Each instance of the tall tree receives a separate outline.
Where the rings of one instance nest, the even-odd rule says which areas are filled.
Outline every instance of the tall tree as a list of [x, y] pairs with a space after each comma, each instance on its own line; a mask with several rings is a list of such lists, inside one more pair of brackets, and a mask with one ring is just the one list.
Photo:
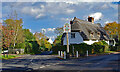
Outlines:
[[23, 29], [24, 34], [25, 38], [26, 41], [30, 41], [35, 39], [34, 35], [31, 33], [29, 29]]
[[[16, 10], [15, 13], [14, 13], [5, 20], [3, 21], [3, 26], [4, 28], [3, 28], [3, 40], [5, 40], [6, 38], [10, 40], [10, 44], [12, 47], [15, 48], [16, 44], [18, 44], [18, 43], [23, 43], [24, 42], [24, 35], [23, 35], [22, 23], [23, 23], [22, 19], [19, 19], [17, 18]], [[11, 33], [11, 34], [8, 35], [11, 37], [9, 38], [5, 36], [6, 33]], [[6, 43], [5, 41], [4, 43]], [[14, 14], [14, 15], [13, 15]], [[6, 29], [7, 29], [7, 30]], [[11, 32], [12, 32], [12, 33]]]
[[37, 31], [34, 35], [36, 40], [40, 46], [44, 46], [47, 38], [44, 34], [40, 32], [41, 33], [37, 33]]
[[116, 37], [116, 36], [120, 35], [119, 31], [118, 33], [119, 29], [118, 26], [119, 24], [115, 22], [111, 22], [113, 23], [107, 23], [104, 28], [110, 36], [112, 38]]
[[63, 33], [63, 27], [57, 27], [54, 32], [58, 35], [62, 35]]

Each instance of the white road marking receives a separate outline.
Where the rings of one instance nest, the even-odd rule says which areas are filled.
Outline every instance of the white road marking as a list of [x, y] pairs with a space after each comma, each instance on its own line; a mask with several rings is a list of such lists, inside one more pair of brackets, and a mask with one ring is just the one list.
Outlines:
[[51, 65], [47, 65], [45, 66], [49, 66]]
[[46, 66], [42, 66], [39, 68], [44, 68]]

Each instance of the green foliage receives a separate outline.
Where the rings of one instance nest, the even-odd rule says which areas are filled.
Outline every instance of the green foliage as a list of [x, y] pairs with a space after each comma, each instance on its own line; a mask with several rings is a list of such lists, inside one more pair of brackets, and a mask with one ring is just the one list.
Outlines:
[[26, 44], [25, 51], [26, 54], [31, 54], [32, 52], [32, 44], [28, 42], [24, 43]]
[[[69, 51], [70, 49], [70, 54], [72, 54], [73, 50], [72, 52], [73, 48], [74, 45], [74, 51], [76, 52], [77, 51], [81, 54], [86, 54], [87, 49], [88, 50], [90, 55], [92, 52], [92, 46], [89, 45], [85, 43], [81, 43], [81, 44], [70, 45], [69, 48], [70, 48]], [[66, 46], [58, 45], [60, 46], [56, 46], [52, 47], [52, 50], [54, 54], [57, 54], [59, 50], [60, 51], [67, 51], [67, 46], [65, 45]]]
[[[8, 58], [6, 54], [5, 57], [2, 55], [1, 54], [2, 58], [3, 59], [10, 59], [15, 58], [20, 56], [16, 55], [8, 55]], [[0, 57], [0, 58], [1, 58], [1, 57]]]
[[96, 42], [92, 44], [92, 45], [94, 49], [95, 54], [96, 53], [100, 53], [104, 52], [109, 51], [109, 45], [104, 41], [98, 41], [100, 42]]
[[59, 45], [61, 45], [61, 41], [62, 35], [61, 35], [57, 36], [57, 37], [54, 42], [54, 46]]
[[[70, 52], [71, 55], [73, 51], [72, 52], [73, 49], [73, 45], [74, 47], [74, 51], [76, 52], [77, 51], [81, 54], [85, 55], [87, 50], [88, 50], [89, 54], [96, 53], [100, 53], [105, 52], [109, 50], [109, 48], [108, 44], [104, 41], [99, 41], [101, 42], [96, 42], [91, 45], [89, 45], [85, 43], [78, 44], [70, 45], [69, 46], [70, 50], [69, 48]], [[57, 51], [67, 51], [67, 46], [57, 45], [55, 46], [53, 46], [52, 49], [53, 53], [56, 54], [59, 52]], [[93, 50], [94, 50], [94, 51], [93, 52]]]
[[62, 35], [63, 33], [63, 27], [57, 27], [54, 32], [58, 35]]
[[25, 47], [25, 43], [19, 43], [17, 44], [16, 44], [15, 48], [23, 48], [24, 49]]
[[26, 40], [28, 41], [35, 40], [35, 38], [31, 32], [30, 33], [29, 29], [23, 29], [24, 35]]
[[33, 53], [36, 54], [40, 54], [41, 52], [39, 46], [39, 44], [35, 41], [33, 41], [32, 44], [33, 47], [32, 48]]

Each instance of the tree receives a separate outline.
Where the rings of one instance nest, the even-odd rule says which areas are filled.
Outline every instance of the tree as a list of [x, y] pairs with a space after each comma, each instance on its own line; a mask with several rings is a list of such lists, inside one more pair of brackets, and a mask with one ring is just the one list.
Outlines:
[[61, 35], [57, 36], [57, 38], [55, 40], [53, 45], [56, 46], [57, 45], [61, 45], [61, 41], [62, 35]]
[[29, 29], [23, 29], [24, 34], [26, 42], [27, 41], [35, 40], [35, 38], [33, 34], [31, 33]]
[[61, 45], [61, 39], [63, 32], [63, 27], [57, 27], [54, 32], [57, 34], [57, 38], [54, 40], [54, 44], [52, 45], [56, 46], [57, 45]]
[[37, 31], [34, 35], [36, 40], [40, 46], [44, 46], [45, 42], [47, 38], [44, 34], [40, 32], [41, 33], [37, 33]]
[[63, 33], [63, 27], [57, 27], [54, 32], [58, 35], [62, 35]]
[[111, 22], [113, 23], [107, 23], [104, 28], [110, 36], [112, 39], [119, 35], [120, 35], [118, 26], [119, 24], [115, 22]]
[[[24, 41], [24, 37], [23, 33], [22, 24], [23, 23], [22, 19], [17, 20], [19, 19], [6, 19], [5, 21], [4, 19], [4, 24], [3, 24], [5, 28], [9, 29], [5, 31], [9, 32], [12, 32], [10, 36], [11, 36], [11, 40], [10, 41], [12, 42], [10, 42], [14, 49], [16, 47], [14, 46], [18, 43], [23, 43]], [[3, 33], [5, 30], [3, 28]]]
[[40, 46], [41, 50], [42, 48], [44, 52], [45, 48], [48, 48], [49, 51], [52, 46], [51, 45], [47, 40], [47, 36], [46, 36], [42, 33], [41, 32], [39, 33], [36, 32], [34, 35], [37, 42]]

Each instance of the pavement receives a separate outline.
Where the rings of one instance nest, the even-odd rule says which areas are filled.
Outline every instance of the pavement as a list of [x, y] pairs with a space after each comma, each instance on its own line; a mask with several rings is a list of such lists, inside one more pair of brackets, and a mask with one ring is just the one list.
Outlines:
[[85, 72], [92, 71], [90, 72], [96, 71], [94, 72], [99, 71], [104, 71], [119, 72], [120, 70], [120, 53], [117, 53], [113, 54], [105, 55], [95, 56], [91, 56], [83, 58], [73, 59], [69, 59], [65, 60], [61, 59], [58, 58], [58, 55], [25, 55], [20, 58], [7, 60], [2, 60], [2, 71], [15, 71], [13, 72], [18, 71], [47, 71], [45, 70], [50, 71], [62, 71], [60, 70], [65, 71], [67, 70], [72, 71], [87, 71]]

